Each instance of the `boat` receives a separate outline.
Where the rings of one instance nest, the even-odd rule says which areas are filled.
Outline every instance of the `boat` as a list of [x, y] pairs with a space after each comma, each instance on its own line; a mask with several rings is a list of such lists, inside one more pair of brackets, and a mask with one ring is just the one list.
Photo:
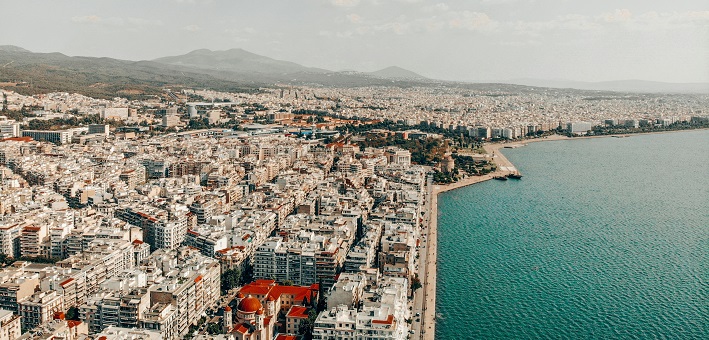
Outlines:
[[507, 178], [516, 179], [518, 180], [522, 178], [522, 175], [518, 173], [511, 173], [507, 175]]
[[493, 177], [493, 179], [502, 181], [506, 181], [507, 179], [507, 177], [503, 176], [497, 176]]

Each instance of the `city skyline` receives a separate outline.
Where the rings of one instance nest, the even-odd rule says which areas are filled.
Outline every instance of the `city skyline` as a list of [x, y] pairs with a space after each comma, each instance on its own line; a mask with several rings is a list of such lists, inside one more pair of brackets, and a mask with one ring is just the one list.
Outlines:
[[[216, 0], [161, 0], [147, 3], [134, 1], [89, 2], [10, 1], [2, 6], [10, 13], [32, 13], [33, 23], [29, 27], [24, 16], [5, 16], [0, 29], [13, 33], [0, 38], [0, 45], [16, 45], [37, 52], [59, 52], [69, 55], [105, 57], [133, 60], [148, 60], [170, 55], [178, 55], [202, 48], [217, 50], [240, 48], [269, 57], [337, 71], [345, 70], [372, 71], [396, 65], [435, 79], [462, 81], [507, 81], [524, 78], [600, 81], [635, 79], [669, 82], [708, 82], [709, 76], [709, 11], [703, 9], [701, 1], [683, 1], [679, 3], [650, 3], [639, 1], [579, 3], [551, 0], [529, 1], [523, 0], [439, 1], [312, 0], [297, 2], [272, 1], [268, 3], [228, 2]], [[48, 27], [54, 33], [46, 35]]]

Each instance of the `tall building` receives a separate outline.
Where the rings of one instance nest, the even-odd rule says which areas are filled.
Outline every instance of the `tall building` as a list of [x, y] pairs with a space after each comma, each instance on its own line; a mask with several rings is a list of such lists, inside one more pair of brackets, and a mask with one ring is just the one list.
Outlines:
[[18, 311], [20, 316], [22, 317], [21, 321], [23, 329], [30, 329], [46, 322], [50, 321], [55, 313], [64, 311], [63, 299], [62, 296], [53, 291], [45, 292], [39, 291], [17, 303], [18, 305]]
[[21, 317], [8, 310], [0, 310], [0, 340], [13, 340], [18, 338], [21, 334]]
[[103, 119], [124, 120], [128, 118], [129, 116], [129, 109], [127, 108], [104, 108], [101, 113], [101, 118]]
[[42, 246], [48, 242], [48, 230], [47, 225], [36, 226], [32, 225], [26, 226], [22, 229], [20, 240], [21, 255], [28, 257], [48, 257], [49, 253], [44, 251], [45, 246]]
[[46, 141], [48, 142], [65, 144], [70, 143], [73, 136], [73, 132], [68, 130], [47, 131], [41, 130], [22, 130], [22, 137], [30, 137], [35, 140], [40, 141]]
[[4, 138], [19, 137], [21, 136], [21, 133], [20, 124], [16, 122], [12, 121], [4, 121], [0, 122], [0, 138]]
[[592, 124], [588, 122], [569, 122], [571, 123], [567, 123], [567, 131], [572, 134], [583, 135], [587, 134], [592, 128]]
[[165, 115], [162, 119], [162, 126], [168, 128], [166, 127], [171, 127], [180, 125], [180, 117], [176, 115]]
[[88, 127], [88, 134], [101, 134], [107, 136], [108, 136], [110, 132], [109, 125], [105, 124], [90, 124]]

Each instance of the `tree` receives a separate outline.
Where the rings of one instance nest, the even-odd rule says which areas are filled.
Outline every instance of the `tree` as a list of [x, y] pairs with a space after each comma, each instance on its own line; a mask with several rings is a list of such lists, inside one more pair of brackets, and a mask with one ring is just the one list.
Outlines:
[[66, 319], [69, 320], [79, 320], [79, 309], [76, 307], [70, 307], [67, 311], [66, 315]]
[[303, 335], [303, 340], [311, 340], [315, 322], [316, 318], [317, 320], [318, 313], [316, 310], [311, 308], [308, 312], [308, 319], [302, 320], [299, 326], [298, 333]]
[[322, 278], [320, 278], [318, 282], [318, 301], [316, 307], [316, 311], [319, 312], [323, 311], [327, 307], [325, 295], [325, 290], [322, 282]]
[[422, 285], [417, 275], [416, 277], [414, 277], [411, 284], [411, 288], [412, 292], [416, 291], [417, 289], [422, 288]]
[[241, 279], [241, 271], [237, 268], [233, 268], [235, 269], [230, 269], [223, 272], [221, 276], [221, 289], [223, 293], [225, 293], [234, 288], [238, 287], [240, 283]]
[[208, 334], [212, 335], [221, 334], [222, 330], [222, 327], [217, 323], [209, 323], [207, 326], [206, 330]]
[[12, 257], [10, 257], [3, 253], [0, 253], [0, 265], [5, 266], [11, 264], [15, 261]]

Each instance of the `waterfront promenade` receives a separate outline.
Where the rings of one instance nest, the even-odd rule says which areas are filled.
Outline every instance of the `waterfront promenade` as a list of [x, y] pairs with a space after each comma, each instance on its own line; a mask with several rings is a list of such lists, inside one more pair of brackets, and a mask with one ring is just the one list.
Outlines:
[[498, 164], [498, 170], [487, 175], [466, 177], [454, 183], [443, 185], [433, 185], [429, 193], [428, 227], [427, 233], [420, 251], [420, 257], [421, 261], [419, 269], [422, 276], [423, 291], [417, 296], [414, 302], [415, 310], [423, 310], [420, 325], [415, 325], [421, 328], [415, 327], [416, 334], [420, 334], [420, 339], [429, 340], [435, 339], [436, 298], [437, 272], [437, 244], [438, 240], [437, 236], [438, 214], [438, 194], [470, 185], [490, 180], [497, 176], [505, 175], [514, 171], [506, 170], [500, 170], [501, 165], [507, 169], [514, 169], [514, 166], [498, 150], [502, 145], [493, 145], [485, 147], [490, 154], [495, 151], [494, 161]]
[[523, 141], [506, 144], [490, 144], [483, 146], [487, 153], [492, 156], [492, 160], [497, 166], [497, 170], [486, 175], [466, 177], [454, 183], [443, 185], [433, 185], [428, 192], [428, 211], [425, 223], [428, 227], [420, 251], [420, 259], [419, 270], [423, 287], [422, 292], [416, 294], [414, 302], [414, 311], [422, 310], [421, 323], [415, 323], [413, 327], [416, 335], [425, 340], [435, 340], [436, 297], [437, 275], [437, 252], [438, 194], [482, 182], [490, 180], [497, 176], [503, 176], [517, 171], [514, 166], [499, 150], [507, 146], [522, 146], [528, 142], [536, 141], [564, 140], [569, 138], [564, 136], [554, 135], [547, 138]]
[[[419, 310], [423, 310], [420, 324], [414, 324], [415, 335], [411, 338], [417, 339], [419, 334], [421, 339], [430, 340], [435, 338], [437, 267], [437, 250], [438, 240], [437, 236], [438, 216], [438, 194], [444, 192], [453, 190], [492, 179], [497, 176], [505, 175], [517, 171], [516, 167], [510, 162], [500, 150], [506, 147], [521, 147], [529, 143], [537, 142], [567, 140], [576, 140], [592, 138], [605, 138], [627, 135], [615, 135], [572, 137], [553, 135], [545, 137], [518, 141], [507, 143], [500, 143], [488, 144], [483, 146], [487, 154], [492, 155], [491, 159], [498, 167], [495, 172], [482, 176], [476, 176], [468, 177], [454, 183], [443, 185], [432, 185], [427, 198], [429, 202], [427, 215], [428, 219], [424, 224], [429, 226], [422, 246], [419, 250], [421, 262], [419, 267], [423, 286], [422, 292], [416, 295], [416, 299], [415, 306]], [[669, 132], [656, 132], [660, 134]]]

